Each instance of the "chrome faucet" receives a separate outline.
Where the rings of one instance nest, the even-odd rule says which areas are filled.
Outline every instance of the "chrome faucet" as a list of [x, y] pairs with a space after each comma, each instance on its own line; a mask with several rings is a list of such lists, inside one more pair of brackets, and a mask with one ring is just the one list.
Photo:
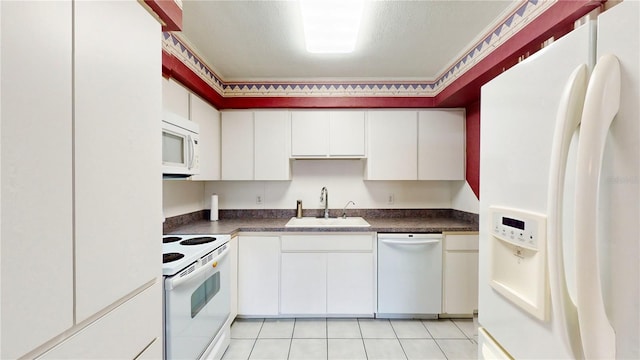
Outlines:
[[348, 201], [346, 205], [344, 206], [342, 214], [342, 218], [345, 219], [346, 219], [347, 215], [346, 217], [346, 208], [347, 208], [349, 204], [353, 204], [355, 206], [356, 204], [352, 201]]
[[326, 187], [323, 187], [321, 191], [320, 199], [321, 203], [323, 200], [325, 204], [324, 214], [324, 218], [327, 219], [329, 218], [328, 201], [328, 191]]

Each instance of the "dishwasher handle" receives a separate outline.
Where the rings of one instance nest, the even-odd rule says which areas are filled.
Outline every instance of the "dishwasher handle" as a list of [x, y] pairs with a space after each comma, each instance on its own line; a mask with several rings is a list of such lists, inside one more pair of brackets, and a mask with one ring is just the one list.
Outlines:
[[382, 239], [381, 242], [386, 244], [399, 245], [417, 245], [434, 244], [438, 243], [442, 240], [437, 239], [429, 240], [394, 240]]

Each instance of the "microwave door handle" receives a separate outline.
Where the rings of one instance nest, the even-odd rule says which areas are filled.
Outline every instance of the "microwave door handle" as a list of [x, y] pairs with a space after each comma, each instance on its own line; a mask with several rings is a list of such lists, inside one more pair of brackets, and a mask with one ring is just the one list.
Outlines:
[[[166, 284], [168, 290], [170, 290], [178, 287], [182, 284], [197, 276], [206, 271], [210, 271], [210, 267], [217, 267], [217, 263], [223, 259], [227, 256], [230, 250], [228, 245], [224, 250], [208, 263], [194, 271], [189, 274], [182, 277], [174, 277], [171, 281]], [[213, 266], [214, 263], [216, 266]]]
[[192, 169], [193, 168], [194, 156], [195, 149], [194, 148], [194, 142], [193, 138], [189, 135], [187, 135], [187, 140], [189, 145], [188, 150], [188, 164], [187, 162], [188, 169]]

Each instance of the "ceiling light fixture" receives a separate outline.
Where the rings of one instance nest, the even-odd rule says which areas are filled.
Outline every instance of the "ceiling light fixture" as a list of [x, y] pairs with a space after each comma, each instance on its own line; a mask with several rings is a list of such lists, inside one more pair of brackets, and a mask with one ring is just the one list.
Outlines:
[[349, 53], [354, 51], [363, 11], [364, 4], [364, 0], [300, 0], [300, 6], [303, 22], [306, 45], [306, 50], [311, 53]]

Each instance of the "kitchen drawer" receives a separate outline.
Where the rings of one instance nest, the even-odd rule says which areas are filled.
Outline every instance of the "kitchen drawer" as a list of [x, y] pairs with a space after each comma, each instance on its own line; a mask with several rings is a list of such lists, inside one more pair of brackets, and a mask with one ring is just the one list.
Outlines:
[[373, 236], [370, 234], [365, 234], [351, 235], [347, 234], [333, 235], [322, 235], [285, 235], [281, 237], [281, 250], [285, 252], [314, 251], [329, 252], [345, 251], [371, 252], [373, 249]]
[[478, 234], [445, 234], [445, 251], [478, 251]]

